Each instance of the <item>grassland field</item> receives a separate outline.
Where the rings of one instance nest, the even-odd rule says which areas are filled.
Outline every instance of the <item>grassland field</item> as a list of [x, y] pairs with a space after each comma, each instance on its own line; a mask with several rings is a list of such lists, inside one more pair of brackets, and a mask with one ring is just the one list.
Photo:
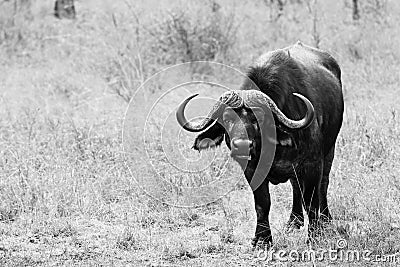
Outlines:
[[[319, 249], [333, 246], [341, 237], [347, 241], [348, 249], [361, 250], [368, 249], [375, 255], [390, 255], [400, 252], [400, 2], [392, 0], [360, 1], [360, 20], [352, 20], [351, 1], [325, 1], [287, 0], [281, 13], [275, 3], [258, 0], [160, 1], [84, 0], [76, 1], [77, 16], [75, 20], [57, 19], [53, 16], [53, 1], [0, 1], [0, 266], [266, 266], [397, 266], [390, 262], [340, 261], [297, 262], [261, 261], [250, 244], [256, 222], [252, 193], [239, 167], [227, 157], [224, 147], [215, 152], [218, 160], [227, 160], [227, 165], [215, 164], [205, 171], [211, 180], [222, 167], [236, 182], [231, 191], [216, 201], [200, 207], [182, 208], [167, 205], [148, 195], [138, 185], [129, 169], [133, 169], [140, 181], [156, 182], [143, 146], [137, 146], [130, 155], [138, 161], [127, 161], [123, 144], [124, 115], [136, 89], [152, 75], [174, 64], [197, 60], [216, 61], [243, 71], [262, 53], [301, 41], [328, 51], [337, 59], [342, 69], [345, 104], [344, 122], [337, 143], [328, 199], [334, 219], [331, 229], [316, 242]], [[291, 187], [289, 183], [271, 187], [272, 206], [270, 216], [275, 249], [306, 251], [306, 228], [288, 233], [284, 229], [291, 207]], [[148, 148], [161, 153], [151, 154], [151, 162], [165, 162], [161, 150], [157, 150], [160, 140], [150, 132]], [[164, 198], [175, 199], [178, 192], [161, 190], [154, 193]], [[195, 174], [185, 174], [184, 182], [202, 180]], [[155, 81], [151, 88], [155, 91], [162, 86]], [[203, 152], [206, 160], [215, 154]], [[131, 136], [142, 134], [132, 129]]]

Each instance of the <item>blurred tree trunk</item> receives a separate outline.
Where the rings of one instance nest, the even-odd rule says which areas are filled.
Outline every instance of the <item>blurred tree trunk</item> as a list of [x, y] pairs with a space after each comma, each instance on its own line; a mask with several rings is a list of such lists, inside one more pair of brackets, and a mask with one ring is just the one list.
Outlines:
[[357, 20], [361, 18], [360, 17], [358, 5], [358, 0], [354, 0], [352, 1], [353, 3], [353, 20]]
[[59, 18], [60, 19], [65, 18], [69, 19], [73, 19], [77, 16], [76, 15], [74, 4], [74, 0], [56, 0], [55, 2], [54, 13], [55, 17]]
[[277, 10], [278, 8], [277, 14], [275, 18], [274, 19], [271, 11], [270, 15], [270, 19], [275, 21], [277, 20], [283, 15], [284, 11], [284, 7], [287, 1], [284, 2], [283, 0], [264, 0], [265, 5], [271, 8], [273, 10], [272, 5], [277, 5]]
[[278, 18], [282, 16], [283, 14], [283, 12], [284, 4], [282, 0], [277, 0], [278, 8], [279, 12], [278, 10]]

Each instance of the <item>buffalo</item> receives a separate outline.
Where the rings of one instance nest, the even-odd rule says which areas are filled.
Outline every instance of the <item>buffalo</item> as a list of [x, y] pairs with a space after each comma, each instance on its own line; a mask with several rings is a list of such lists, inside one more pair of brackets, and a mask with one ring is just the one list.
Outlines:
[[[199, 122], [188, 121], [185, 117], [184, 112], [186, 105], [195, 95], [189, 96], [179, 107], [176, 113], [178, 123], [187, 131], [203, 132], [196, 137], [193, 148], [198, 151], [220, 145], [224, 139], [233, 159], [239, 163], [243, 170], [247, 181], [251, 183], [257, 173], [262, 178], [261, 183], [252, 188], [257, 218], [255, 236], [252, 240], [253, 246], [271, 246], [272, 240], [269, 219], [270, 204], [269, 183], [276, 185], [290, 180], [293, 190], [293, 199], [292, 208], [287, 225], [291, 228], [298, 229], [304, 225], [303, 207], [309, 218], [308, 241], [312, 241], [320, 231], [322, 226], [332, 220], [327, 201], [327, 193], [329, 181], [329, 175], [334, 157], [336, 140], [342, 124], [344, 105], [342, 91], [341, 70], [336, 60], [327, 52], [297, 42], [296, 44], [264, 54], [249, 68], [246, 79], [238, 90], [226, 91], [219, 99], [205, 119]], [[270, 166], [266, 167], [271, 146], [275, 148]]]

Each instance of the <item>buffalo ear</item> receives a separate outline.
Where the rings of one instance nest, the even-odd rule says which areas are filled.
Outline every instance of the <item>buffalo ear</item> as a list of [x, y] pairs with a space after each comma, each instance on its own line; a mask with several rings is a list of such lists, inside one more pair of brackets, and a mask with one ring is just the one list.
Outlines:
[[193, 148], [196, 150], [201, 151], [201, 150], [219, 146], [223, 140], [225, 132], [224, 126], [223, 128], [222, 125], [217, 122], [204, 132], [197, 136], [194, 143]]
[[277, 144], [279, 144], [281, 146], [297, 148], [297, 144], [292, 134], [277, 128]]

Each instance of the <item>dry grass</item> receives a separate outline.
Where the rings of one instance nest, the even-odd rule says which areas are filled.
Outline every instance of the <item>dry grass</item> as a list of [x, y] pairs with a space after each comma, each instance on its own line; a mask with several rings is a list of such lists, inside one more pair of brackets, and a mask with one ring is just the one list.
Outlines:
[[[214, 203], [199, 208], [179, 208], [165, 205], [146, 195], [138, 186], [128, 171], [122, 147], [121, 129], [127, 104], [136, 87], [153, 74], [168, 65], [192, 59], [216, 60], [243, 69], [263, 52], [288, 45], [299, 40], [312, 45], [317, 35], [320, 47], [332, 52], [342, 65], [346, 108], [344, 124], [337, 144], [336, 157], [332, 171], [329, 199], [335, 222], [331, 230], [317, 242], [317, 247], [327, 247], [341, 237], [346, 237], [351, 249], [370, 249], [376, 254], [391, 254], [399, 251], [400, 169], [400, 107], [399, 100], [400, 34], [398, 25], [400, 5], [394, 1], [365, 1], [361, 7], [361, 20], [355, 24], [351, 19], [351, 10], [341, 1], [320, 1], [312, 7], [319, 10], [311, 14], [304, 1], [288, 1], [279, 17], [275, 5], [267, 5], [262, 1], [220, 1], [199, 3], [176, 1], [172, 3], [116, 1], [77, 1], [77, 21], [57, 20], [51, 15], [52, 5], [35, 1], [14, 11], [12, 1], [0, 3], [0, 242], [0, 266], [102, 265], [135, 266], [259, 266], [265, 263], [258, 260], [249, 244], [255, 225], [252, 195], [237, 166], [228, 161], [229, 175], [239, 181], [230, 193]], [[283, 228], [289, 214], [291, 202], [291, 189], [289, 184], [272, 187], [272, 209], [270, 218], [277, 249], [305, 249], [305, 229], [286, 234]], [[153, 173], [140, 161], [133, 167], [141, 172], [140, 180], [152, 179]], [[211, 177], [220, 171], [221, 165], [214, 165], [205, 171]], [[163, 196], [174, 198], [178, 192], [160, 191]], [[139, 147], [133, 157], [144, 157], [144, 150]], [[155, 135], [148, 146], [157, 147], [158, 141]], [[317, 265], [347, 264], [324, 261]], [[182, 178], [181, 182], [198, 177], [189, 175]], [[223, 161], [223, 150], [216, 153]], [[219, 21], [218, 27], [207, 22]]]

